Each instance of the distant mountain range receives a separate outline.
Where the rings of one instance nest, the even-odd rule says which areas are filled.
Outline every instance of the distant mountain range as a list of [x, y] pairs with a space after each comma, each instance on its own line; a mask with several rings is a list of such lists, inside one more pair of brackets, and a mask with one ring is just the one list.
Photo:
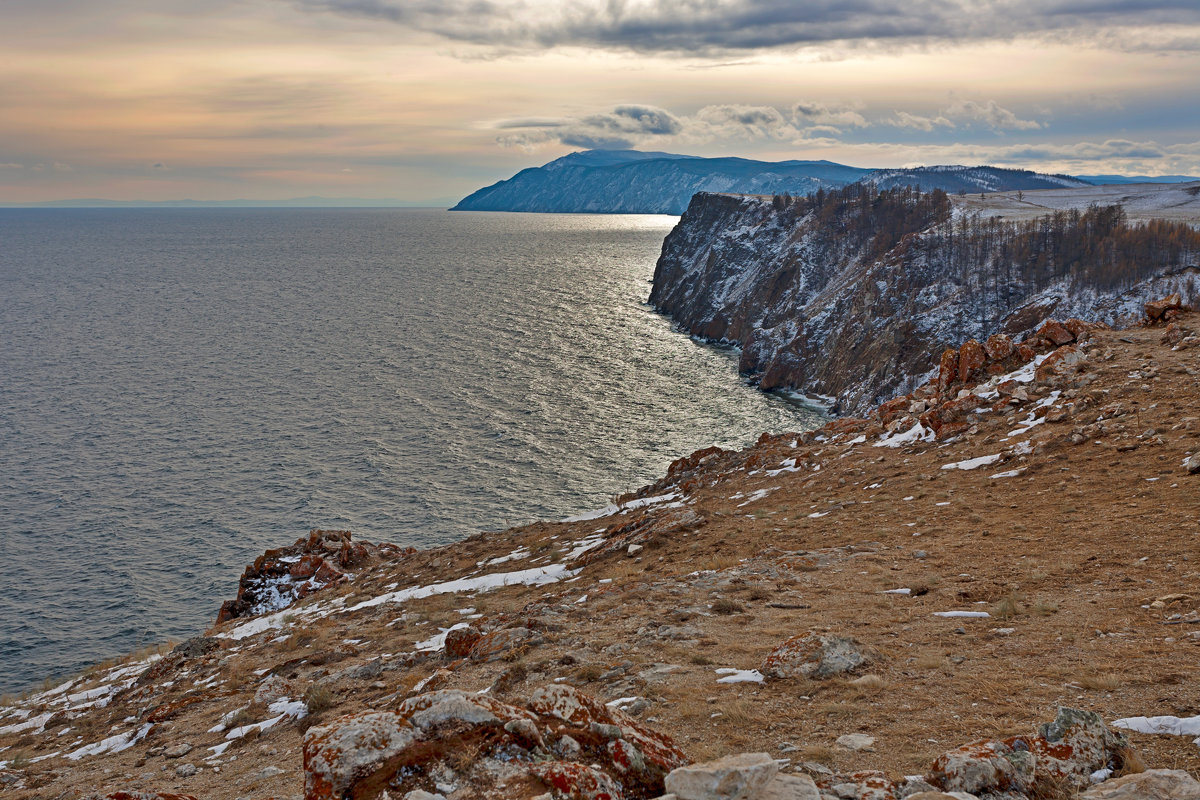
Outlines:
[[[873, 181], [883, 188], [912, 185], [927, 191], [937, 188], [953, 193], [971, 193], [1082, 187], [1099, 181], [1086, 178], [993, 167], [944, 166], [870, 170], [824, 161], [796, 161], [768, 162], [736, 158], [706, 158], [663, 153], [626, 150], [593, 150], [573, 153], [473, 192], [451, 210], [588, 213], [644, 213], [681, 214], [696, 192], [809, 195], [821, 188], [830, 189], [861, 181]], [[1091, 176], [1105, 183], [1146, 181], [1169, 182], [1167, 178], [1155, 179]]]
[[442, 205], [437, 203], [414, 203], [390, 199], [362, 198], [332, 198], [317, 196], [268, 201], [240, 199], [217, 201], [204, 201], [187, 199], [170, 201], [122, 201], [94, 198], [84, 198], [41, 202], [19, 203], [0, 203], [0, 208], [341, 208], [364, 207], [428, 207]]

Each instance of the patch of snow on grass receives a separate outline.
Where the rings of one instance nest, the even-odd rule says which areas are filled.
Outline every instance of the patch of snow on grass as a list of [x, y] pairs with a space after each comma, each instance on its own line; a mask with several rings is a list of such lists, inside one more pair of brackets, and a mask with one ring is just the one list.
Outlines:
[[757, 670], [742, 670], [731, 668], [722, 668], [716, 670], [716, 674], [725, 676], [718, 679], [717, 682], [725, 684], [742, 683], [763, 683], [765, 677]]
[[936, 440], [936, 434], [919, 422], [907, 431], [882, 435], [872, 446], [877, 447], [887, 447], [896, 448], [918, 442], [928, 442]]
[[523, 546], [504, 556], [500, 556], [492, 559], [478, 562], [476, 566], [491, 566], [515, 560], [522, 560], [528, 558], [530, 554], [529, 549]]
[[623, 504], [613, 504], [603, 508], [560, 520], [560, 522], [569, 523], [591, 520], [613, 515], [621, 512], [672, 501], [680, 497], [679, 492], [673, 492], [664, 495], [635, 499]]
[[154, 725], [151, 723], [146, 723], [135, 731], [131, 731], [109, 737], [98, 742], [84, 746], [63, 756], [70, 760], [76, 761], [86, 757], [110, 752], [115, 753], [124, 751], [143, 739]]
[[448, 628], [440, 629], [439, 633], [426, 640], [419, 642], [414, 645], [415, 650], [419, 652], [430, 652], [439, 651], [444, 648], [446, 639], [449, 632], [469, 627], [469, 624], [465, 622], [460, 622]]
[[933, 612], [934, 616], [949, 618], [990, 618], [990, 613], [981, 611], [947, 611], [945, 612]]
[[993, 474], [989, 477], [992, 479], [1000, 479], [1014, 477], [1021, 475], [1025, 470], [1025, 468], [1020, 468], [1016, 469]]
[[955, 469], [964, 470], [971, 470], [996, 463], [1001, 459], [1001, 454], [993, 454], [943, 465], [940, 469], [947, 470]]
[[522, 585], [529, 586], [538, 586], [553, 583], [576, 575], [580, 570], [571, 570], [560, 563], [505, 573], [495, 573], [469, 578], [460, 579], [419, 587], [415, 587], [385, 594], [359, 603], [345, 610], [351, 612], [388, 603], [397, 603], [446, 593], [483, 592], [506, 586]]
[[749, 495], [744, 502], [737, 504], [739, 508], [762, 499], [766, 497], [771, 492], [781, 488], [777, 486], [776, 487], [772, 487], [756, 490]]
[[1174, 716], [1136, 717], [1119, 719], [1113, 722], [1112, 726], [1140, 733], [1151, 734], [1165, 734], [1183, 736], [1200, 736], [1200, 715], [1184, 718]]

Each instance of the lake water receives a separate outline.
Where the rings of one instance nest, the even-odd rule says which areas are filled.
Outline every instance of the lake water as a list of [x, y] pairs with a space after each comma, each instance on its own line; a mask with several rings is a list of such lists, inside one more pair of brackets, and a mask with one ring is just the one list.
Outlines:
[[762, 431], [801, 430], [818, 422], [813, 412], [747, 386], [737, 375], [735, 354], [692, 341], [645, 305], [654, 263], [674, 217], [452, 213], [432, 210], [192, 209], [0, 210], [0, 691], [12, 691], [150, 643], [197, 634], [211, 623], [222, 600], [234, 596], [242, 568], [265, 548], [289, 544], [313, 527], [351, 529], [357, 538], [425, 547], [457, 540], [473, 533], [604, 506], [613, 495], [657, 479], [673, 459], [707, 445], [744, 446]]

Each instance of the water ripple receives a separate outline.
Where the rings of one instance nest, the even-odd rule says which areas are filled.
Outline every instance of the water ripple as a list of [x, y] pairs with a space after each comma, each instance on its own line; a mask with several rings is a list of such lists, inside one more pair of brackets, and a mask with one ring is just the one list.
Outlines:
[[764, 430], [797, 429], [813, 422], [807, 412], [742, 384], [732, 354], [694, 343], [645, 306], [648, 278], [672, 218], [483, 214], [398, 210], [72, 210], [0, 211], [0, 511], [5, 523], [0, 549], [0, 692], [149, 643], [193, 634], [211, 621], [221, 600], [233, 595], [240, 570], [263, 549], [292, 541], [313, 527], [349, 528], [364, 538], [424, 546], [446, 543], [476, 531], [603, 506], [612, 494], [654, 480], [674, 458], [710, 444], [743, 446]]

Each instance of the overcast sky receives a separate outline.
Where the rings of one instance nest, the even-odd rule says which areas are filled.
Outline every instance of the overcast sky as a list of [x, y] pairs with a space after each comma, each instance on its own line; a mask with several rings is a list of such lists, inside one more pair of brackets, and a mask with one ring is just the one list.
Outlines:
[[385, 198], [441, 204], [528, 167], [585, 147], [617, 147], [768, 159], [827, 159], [862, 167], [986, 163], [1064, 173], [1200, 174], [1200, 2], [1193, 0], [453, 0], [4, 0], [0, 7], [0, 202], [89, 197], [120, 199], [280, 199], [310, 195]]

